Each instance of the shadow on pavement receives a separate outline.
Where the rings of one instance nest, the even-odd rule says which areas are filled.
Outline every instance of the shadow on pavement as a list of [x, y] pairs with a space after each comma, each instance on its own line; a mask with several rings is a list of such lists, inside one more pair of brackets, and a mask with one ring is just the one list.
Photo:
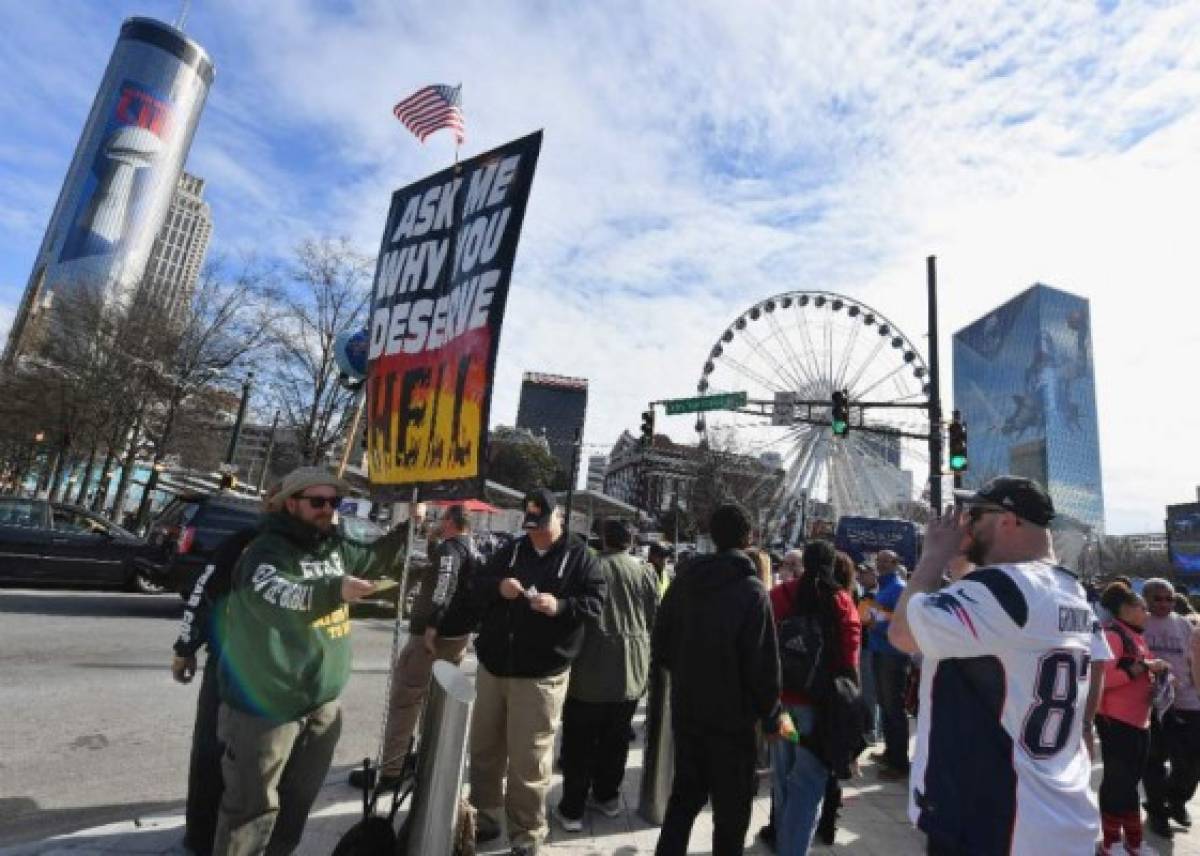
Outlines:
[[[148, 814], [174, 812], [182, 812], [183, 804], [177, 801], [135, 803], [73, 808], [42, 809], [35, 800], [27, 797], [0, 797], [0, 847], [8, 848], [14, 845], [38, 841], [53, 836], [67, 834], [76, 830], [124, 821], [130, 821]], [[20, 847], [17, 852], [37, 852]]]
[[99, 617], [112, 616], [157, 619], [178, 619], [182, 614], [183, 602], [176, 593], [152, 595], [112, 592], [86, 592], [61, 589], [44, 589], [0, 590], [0, 613], [57, 616], [76, 616]]

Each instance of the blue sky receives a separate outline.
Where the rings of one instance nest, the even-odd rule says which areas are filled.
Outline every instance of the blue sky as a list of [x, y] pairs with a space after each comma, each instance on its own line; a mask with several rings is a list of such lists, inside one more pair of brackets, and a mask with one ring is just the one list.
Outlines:
[[[542, 370], [590, 377], [589, 452], [611, 443], [650, 399], [692, 394], [709, 346], [745, 307], [779, 291], [827, 288], [877, 306], [918, 343], [924, 339], [924, 256], [940, 257], [943, 353], [949, 363], [949, 334], [1038, 280], [1091, 299], [1108, 525], [1120, 533], [1160, 528], [1165, 503], [1193, 500], [1200, 473], [1195, 441], [1199, 244], [1194, 235], [1195, 188], [1200, 187], [1200, 7], [1165, 3], [742, 3], [246, 2], [194, 0], [186, 27], [216, 61], [217, 76], [187, 167], [207, 179], [218, 253], [277, 255], [308, 234], [346, 234], [368, 251], [377, 246], [391, 190], [446, 165], [454, 151], [445, 133], [419, 146], [389, 114], [394, 102], [427, 82], [463, 83], [468, 156], [540, 127], [546, 138], [526, 221], [498, 369], [493, 421], [512, 422], [521, 371]], [[8, 326], [122, 18], [136, 13], [174, 20], [177, 2], [2, 1], [0, 69], [0, 330]], [[1145, 404], [1170, 401], [1171, 424], [1149, 425]], [[689, 422], [659, 420], [682, 440], [690, 438]]]

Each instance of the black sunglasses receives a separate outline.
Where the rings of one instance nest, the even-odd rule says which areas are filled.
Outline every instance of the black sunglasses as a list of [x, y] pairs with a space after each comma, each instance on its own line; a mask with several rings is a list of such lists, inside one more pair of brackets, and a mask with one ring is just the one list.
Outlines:
[[983, 516], [990, 513], [1006, 513], [1005, 509], [977, 505], [975, 506], [970, 506], [967, 512], [970, 520], [974, 523], [982, 519]]
[[307, 501], [313, 509], [318, 510], [323, 508], [328, 504], [333, 510], [337, 510], [344, 498], [340, 496], [327, 497], [323, 496], [313, 496], [300, 494], [297, 498]]

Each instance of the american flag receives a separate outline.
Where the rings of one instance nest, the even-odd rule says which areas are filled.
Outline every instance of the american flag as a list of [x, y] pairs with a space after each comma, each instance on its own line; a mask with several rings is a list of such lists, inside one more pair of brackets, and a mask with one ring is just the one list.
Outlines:
[[465, 136], [465, 124], [461, 109], [461, 86], [431, 85], [423, 88], [397, 104], [393, 110], [395, 116], [423, 143], [427, 136], [442, 128], [453, 130], [457, 144], [461, 145]]

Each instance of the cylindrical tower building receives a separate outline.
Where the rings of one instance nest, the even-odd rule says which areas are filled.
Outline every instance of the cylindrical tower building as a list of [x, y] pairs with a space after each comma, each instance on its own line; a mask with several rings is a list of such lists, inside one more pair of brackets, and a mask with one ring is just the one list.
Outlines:
[[170, 25], [148, 18], [128, 18], [124, 23], [76, 149], [10, 333], [4, 359], [9, 361], [33, 345], [43, 312], [73, 289], [87, 287], [98, 289], [108, 307], [126, 308], [138, 289], [154, 239], [164, 219], [193, 138], [215, 70], [203, 47]]

